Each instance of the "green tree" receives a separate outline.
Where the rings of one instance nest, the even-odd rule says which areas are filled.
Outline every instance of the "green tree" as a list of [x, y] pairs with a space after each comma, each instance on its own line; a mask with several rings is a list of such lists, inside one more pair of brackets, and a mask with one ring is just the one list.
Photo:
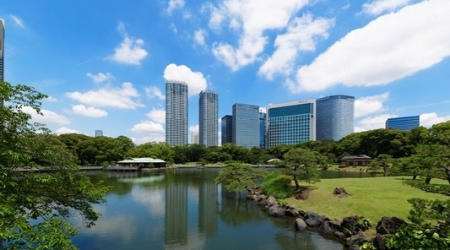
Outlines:
[[257, 181], [262, 179], [267, 171], [256, 168], [254, 168], [250, 165], [241, 163], [232, 163], [224, 166], [220, 172], [218, 177], [215, 180], [216, 184], [222, 183], [227, 190], [230, 191], [242, 192], [247, 190], [248, 187], [252, 187], [256, 186]]
[[295, 183], [296, 190], [300, 189], [299, 181], [303, 180], [307, 182], [313, 182], [319, 179], [319, 168], [329, 164], [327, 157], [326, 157], [315, 151], [310, 150], [305, 148], [295, 148], [287, 152], [283, 157], [283, 164], [285, 168], [285, 172], [292, 177]]
[[[25, 111], [31, 109], [40, 114], [40, 100], [47, 97], [30, 87], [22, 85], [13, 86], [5, 82], [0, 82], [0, 99], [5, 100], [5, 105], [0, 107], [0, 201], [0, 241], [3, 247], [9, 249], [76, 249], [70, 237], [77, 233], [77, 229], [71, 225], [68, 219], [72, 212], [76, 212], [82, 216], [87, 227], [92, 226], [99, 215], [92, 207], [92, 203], [99, 203], [104, 201], [102, 197], [108, 191], [101, 184], [94, 185], [89, 178], [79, 172], [72, 154], [63, 144], [42, 125], [31, 122], [31, 115]], [[21, 168], [39, 167], [44, 164], [47, 169], [52, 170], [52, 174], [25, 174], [15, 170]]]
[[425, 178], [425, 183], [429, 184], [432, 178], [447, 179], [446, 170], [450, 163], [449, 158], [450, 153], [448, 147], [448, 146], [433, 144], [428, 145], [418, 145], [416, 148], [416, 154], [414, 158], [420, 166], [419, 171], [419, 175]]
[[385, 154], [379, 154], [370, 164], [370, 170], [377, 170], [381, 169], [383, 172], [383, 176], [387, 176], [388, 174], [388, 170], [391, 166], [393, 164], [393, 160], [391, 155]]

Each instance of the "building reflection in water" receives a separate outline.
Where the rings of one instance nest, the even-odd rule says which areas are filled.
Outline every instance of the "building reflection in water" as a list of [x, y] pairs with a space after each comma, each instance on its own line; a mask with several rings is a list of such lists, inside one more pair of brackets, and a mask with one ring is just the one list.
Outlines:
[[206, 235], [213, 235], [217, 233], [218, 223], [218, 218], [217, 214], [218, 208], [218, 201], [217, 197], [218, 193], [218, 188], [214, 181], [214, 178], [208, 178], [206, 171], [202, 171], [202, 178], [204, 181], [200, 184], [199, 191], [199, 219], [198, 223], [199, 227], [199, 233]]
[[176, 179], [177, 175], [173, 175], [172, 178], [175, 178], [175, 181], [166, 181], [165, 200], [165, 242], [166, 246], [178, 244], [184, 245], [187, 241], [187, 233], [188, 227], [187, 223], [188, 217], [187, 205], [188, 201], [188, 196], [187, 194], [188, 188], [186, 183], [182, 181]]

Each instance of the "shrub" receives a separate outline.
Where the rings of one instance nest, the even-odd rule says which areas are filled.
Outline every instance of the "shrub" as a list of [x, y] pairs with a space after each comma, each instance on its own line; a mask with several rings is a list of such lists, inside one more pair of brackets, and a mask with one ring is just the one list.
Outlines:
[[278, 199], [282, 199], [287, 198], [293, 195], [294, 193], [293, 187], [291, 186], [292, 180], [291, 176], [284, 175], [274, 172], [270, 174], [264, 179], [264, 180], [261, 186], [262, 189], [265, 194], [274, 196]]

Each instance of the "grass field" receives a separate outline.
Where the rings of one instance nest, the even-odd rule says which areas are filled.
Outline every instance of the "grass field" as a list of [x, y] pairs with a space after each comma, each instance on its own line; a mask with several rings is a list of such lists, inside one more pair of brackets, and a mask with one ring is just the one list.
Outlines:
[[[357, 215], [366, 217], [374, 224], [378, 222], [383, 216], [394, 216], [402, 218], [406, 220], [412, 206], [406, 201], [411, 198], [436, 199], [450, 199], [450, 197], [438, 194], [428, 193], [421, 190], [402, 183], [402, 177], [378, 177], [374, 178], [352, 178], [324, 179], [314, 184], [310, 184], [300, 183], [311, 188], [310, 198], [304, 201], [292, 198], [286, 199], [287, 203], [295, 205], [299, 209], [307, 211], [313, 211], [331, 218], [341, 219], [347, 216]], [[344, 187], [351, 196], [340, 198], [333, 195], [333, 190], [337, 187]], [[433, 179], [431, 184], [444, 184], [449, 183], [437, 179]], [[408, 179], [411, 177], [403, 177]]]

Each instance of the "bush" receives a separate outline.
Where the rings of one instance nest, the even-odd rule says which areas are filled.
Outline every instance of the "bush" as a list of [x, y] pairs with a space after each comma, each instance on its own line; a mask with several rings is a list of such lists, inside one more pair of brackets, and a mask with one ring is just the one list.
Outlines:
[[443, 195], [450, 196], [450, 186], [448, 185], [430, 184], [426, 184], [426, 183], [414, 180], [405, 180], [404, 183], [411, 186], [422, 190], [427, 192], [443, 194]]
[[278, 199], [282, 199], [290, 197], [294, 194], [294, 191], [292, 185], [291, 187], [292, 179], [290, 176], [284, 175], [274, 172], [274, 173], [269, 174], [264, 180], [261, 186], [261, 188], [265, 194], [274, 196]]

